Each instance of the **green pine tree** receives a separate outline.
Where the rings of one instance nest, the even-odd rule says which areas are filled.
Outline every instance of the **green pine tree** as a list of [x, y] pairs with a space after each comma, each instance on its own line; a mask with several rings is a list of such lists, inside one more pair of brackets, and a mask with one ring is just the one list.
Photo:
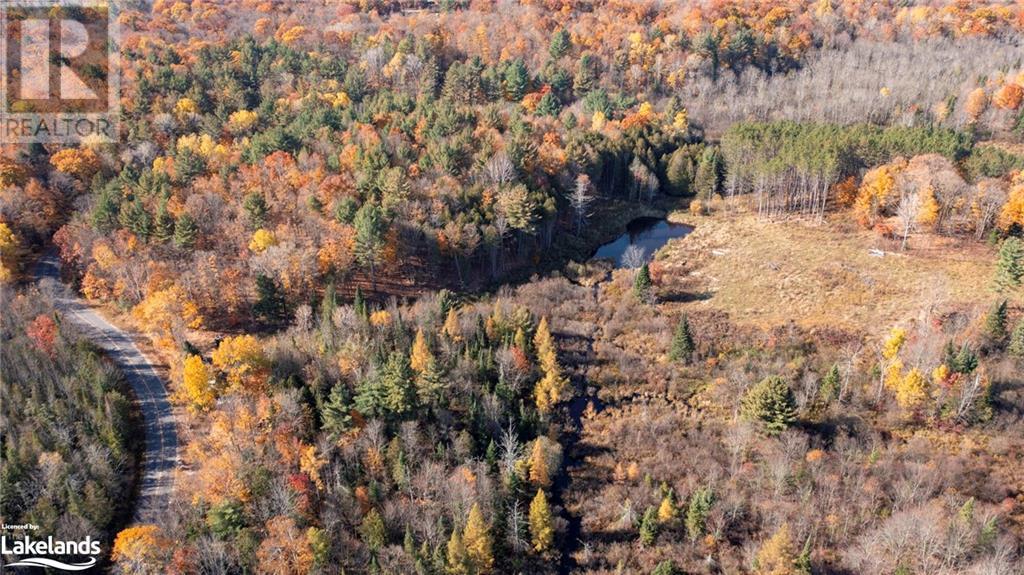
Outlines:
[[485, 461], [489, 469], [493, 471], [497, 469], [498, 452], [496, 444], [492, 437], [489, 442], [485, 452]]
[[824, 403], [829, 403], [838, 397], [841, 387], [841, 376], [838, 366], [834, 364], [826, 374], [822, 380], [819, 387], [819, 392]]
[[260, 274], [256, 279], [257, 302], [253, 305], [253, 311], [255, 315], [269, 322], [278, 322], [282, 321], [286, 318], [287, 310], [287, 304], [284, 296], [278, 284], [273, 278]]
[[705, 533], [707, 517], [714, 499], [713, 493], [709, 487], [700, 487], [691, 495], [686, 514], [685, 521], [685, 526], [688, 534], [691, 540], [695, 540]]
[[567, 53], [571, 45], [569, 34], [563, 27], [554, 33], [549, 48], [549, 53], [553, 59], [558, 59]]
[[971, 374], [977, 369], [979, 362], [977, 355], [970, 347], [965, 344], [959, 351], [955, 358], [955, 368], [953, 371], [964, 374]]
[[120, 215], [120, 220], [121, 226], [127, 229], [145, 241], [152, 232], [152, 218], [139, 198], [137, 198], [133, 201], [128, 203], [127, 207], [121, 210]]
[[166, 201], [160, 203], [160, 205], [156, 214], [153, 233], [153, 237], [157, 242], [164, 243], [173, 239], [175, 231], [175, 220], [170, 214], [167, 209]]
[[368, 305], [363, 295], [361, 288], [357, 286], [354, 296], [353, 303], [353, 309], [357, 315], [365, 320], [369, 315]]
[[352, 429], [353, 423], [351, 415], [352, 403], [346, 386], [342, 384], [337, 384], [331, 390], [327, 400], [324, 404], [321, 415], [322, 421], [322, 427], [332, 439], [336, 440]]
[[381, 370], [378, 376], [381, 381], [384, 395], [384, 407], [394, 416], [401, 417], [414, 409], [417, 403], [416, 398], [416, 388], [414, 384], [415, 375], [409, 364], [409, 359], [404, 353], [392, 352], [389, 356], [387, 361]]
[[651, 571], [651, 575], [676, 575], [677, 571], [674, 564], [672, 560], [664, 560], [656, 565], [654, 569]]
[[524, 63], [521, 59], [516, 59], [507, 67], [504, 75], [505, 93], [507, 99], [514, 102], [519, 102], [524, 97], [529, 86], [529, 74]]
[[266, 222], [266, 217], [269, 210], [265, 199], [262, 193], [258, 192], [251, 192], [243, 199], [243, 209], [247, 212], [249, 226], [254, 230], [262, 228]]
[[178, 218], [174, 227], [175, 229], [173, 238], [173, 242], [178, 248], [189, 249], [195, 245], [198, 233], [198, 227], [193, 217], [187, 213], [183, 213]]
[[642, 545], [647, 546], [652, 546], [658, 534], [659, 523], [656, 510], [652, 505], [646, 509], [643, 515], [639, 527], [639, 539]]
[[411, 529], [407, 524], [403, 540], [403, 548], [410, 557], [417, 558], [417, 551], [413, 534]]
[[697, 170], [694, 180], [694, 188], [698, 199], [706, 201], [710, 199], [719, 191], [722, 175], [722, 164], [721, 157], [716, 147], [707, 147], [704, 151], [699, 164]]
[[666, 178], [669, 184], [668, 190], [671, 194], [681, 196], [689, 194], [693, 185], [693, 181], [694, 175], [693, 170], [692, 161], [686, 148], [680, 148], [671, 155], [666, 170]]
[[375, 509], [371, 509], [363, 519], [359, 528], [359, 532], [364, 542], [371, 551], [375, 553], [381, 549], [387, 541], [387, 534], [385, 525], [379, 512]]
[[536, 114], [539, 116], [557, 116], [561, 108], [561, 104], [553, 92], [546, 92], [541, 98], [536, 107]]
[[1024, 318], [1018, 322], [1018, 323], [1013, 331], [1010, 339], [1010, 343], [1008, 347], [1008, 351], [1010, 355], [1019, 359], [1024, 359]]
[[684, 315], [677, 326], [672, 342], [669, 357], [673, 361], [689, 362], [691, 357], [695, 350], [695, 345], [688, 320], [687, 316]]
[[993, 347], [999, 348], [1008, 336], [1007, 329], [1008, 313], [1007, 300], [1003, 300], [992, 307], [986, 317], [984, 329], [984, 335], [988, 344]]
[[354, 219], [355, 235], [355, 257], [360, 264], [369, 269], [372, 284], [375, 288], [376, 270], [382, 255], [385, 243], [384, 238], [387, 227], [382, 210], [375, 204], [367, 201], [357, 212]]
[[118, 200], [118, 195], [116, 191], [108, 189], [103, 192], [98, 199], [91, 213], [91, 221], [93, 228], [97, 231], [105, 233], [110, 233], [118, 227], [120, 206]]
[[1003, 293], [1010, 292], [1020, 287], [1024, 274], [1024, 242], [1014, 236], [1003, 241], [997, 256], [997, 267], [993, 281], [993, 285], [997, 292]]
[[752, 386], [744, 395], [741, 401], [741, 414], [748, 420], [760, 422], [768, 435], [776, 435], [786, 429], [796, 421], [797, 411], [794, 397], [788, 383], [782, 378], [775, 376], [771, 376]]
[[633, 291], [635, 297], [639, 300], [644, 302], [649, 301], [651, 295], [652, 283], [648, 264], [644, 263], [637, 272], [634, 282]]

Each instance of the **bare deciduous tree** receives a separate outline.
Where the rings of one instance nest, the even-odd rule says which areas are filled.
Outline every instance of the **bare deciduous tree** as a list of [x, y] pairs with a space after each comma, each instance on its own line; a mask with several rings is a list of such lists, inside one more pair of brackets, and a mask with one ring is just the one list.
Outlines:
[[642, 247], [635, 244], [628, 246], [621, 256], [621, 263], [625, 268], [632, 269], [637, 269], [644, 265], [647, 261], [647, 257], [646, 250]]
[[908, 238], [911, 233], [916, 230], [921, 201], [918, 193], [907, 193], [901, 200], [897, 210], [897, 216], [899, 220], [902, 232], [901, 251], [906, 249]]
[[589, 210], [594, 198], [592, 194], [592, 185], [589, 177], [584, 174], [580, 174], [576, 179], [575, 185], [572, 193], [569, 197], [570, 204], [574, 212], [576, 232], [580, 233], [586, 220], [590, 214]]

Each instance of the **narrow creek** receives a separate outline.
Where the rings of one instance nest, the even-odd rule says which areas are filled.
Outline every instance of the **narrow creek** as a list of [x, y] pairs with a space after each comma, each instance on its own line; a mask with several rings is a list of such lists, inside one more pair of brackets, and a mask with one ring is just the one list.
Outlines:
[[[563, 352], [570, 358], [567, 362], [576, 372], [573, 378], [575, 393], [568, 405], [568, 421], [563, 437], [563, 445], [565, 449], [565, 463], [556, 483], [555, 500], [563, 509], [563, 515], [567, 522], [566, 532], [561, 547], [561, 554], [558, 572], [566, 575], [575, 571], [579, 567], [572, 555], [582, 547], [582, 519], [566, 510], [566, 496], [572, 482], [570, 471], [584, 464], [585, 455], [581, 443], [583, 428], [583, 417], [589, 406], [595, 414], [604, 408], [596, 389], [586, 378], [586, 366], [594, 360], [593, 340], [589, 338], [569, 337], [559, 342]], [[643, 251], [638, 255], [644, 260], [649, 260], [655, 253], [672, 239], [684, 237], [694, 230], [692, 226], [671, 222], [665, 218], [643, 217], [631, 221], [622, 235], [598, 248], [590, 260], [611, 260], [616, 269], [631, 267], [637, 264], [629, 254], [631, 245]], [[596, 298], [601, 285], [607, 278], [592, 287], [589, 296]]]

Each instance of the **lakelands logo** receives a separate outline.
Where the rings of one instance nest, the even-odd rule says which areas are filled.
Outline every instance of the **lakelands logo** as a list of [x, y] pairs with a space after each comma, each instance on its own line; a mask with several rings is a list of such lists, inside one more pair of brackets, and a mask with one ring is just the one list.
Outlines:
[[86, 139], [102, 142], [116, 142], [119, 107], [119, 41], [116, 0], [0, 0], [0, 25], [4, 33], [0, 36], [0, 143], [76, 143]]
[[[100, 555], [101, 551], [100, 543], [87, 536], [84, 540], [70, 541], [55, 539], [51, 536], [44, 539], [34, 539], [27, 534], [20, 539], [10, 538], [6, 535], [0, 536], [0, 551], [4, 555], [16, 555], [22, 558], [17, 561], [4, 564], [4, 567], [34, 567], [47, 568], [65, 571], [83, 571], [91, 568], [97, 564], [96, 556]], [[89, 556], [87, 561], [81, 562], [65, 562], [46, 556]]]

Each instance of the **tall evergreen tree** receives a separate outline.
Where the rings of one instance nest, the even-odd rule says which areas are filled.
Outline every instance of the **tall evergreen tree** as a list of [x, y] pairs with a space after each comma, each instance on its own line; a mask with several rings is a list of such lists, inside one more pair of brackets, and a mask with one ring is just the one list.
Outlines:
[[691, 540], [695, 540], [705, 533], [706, 521], [709, 511], [714, 499], [712, 491], [707, 487], [701, 487], [694, 491], [690, 498], [685, 519], [685, 526], [688, 534]]
[[157, 242], [164, 243], [173, 239], [175, 230], [175, 221], [172, 215], [168, 212], [165, 200], [159, 207], [155, 219], [153, 233], [153, 237]]
[[668, 164], [666, 168], [666, 178], [669, 185], [668, 189], [671, 194], [680, 196], [689, 194], [693, 185], [694, 175], [692, 161], [688, 151], [685, 147], [681, 147], [670, 156]]
[[557, 116], [561, 108], [561, 104], [553, 92], [546, 92], [541, 98], [536, 107], [536, 114], [542, 116]]
[[750, 420], [760, 422], [768, 435], [776, 435], [783, 431], [795, 422], [797, 413], [796, 403], [789, 385], [784, 379], [776, 376], [771, 376], [752, 386], [744, 395], [741, 402], [741, 415]]
[[697, 169], [694, 183], [694, 187], [698, 198], [705, 201], [711, 199], [715, 194], [719, 192], [722, 175], [722, 163], [720, 154], [717, 147], [707, 147], [704, 152]]
[[243, 207], [247, 214], [248, 218], [248, 222], [252, 230], [262, 228], [266, 222], [266, 216], [269, 210], [265, 198], [261, 192], [251, 192], [243, 199]]
[[336, 384], [331, 390], [327, 400], [324, 404], [321, 415], [323, 429], [328, 432], [329, 436], [336, 440], [349, 431], [352, 427], [353, 423], [351, 415], [352, 403], [346, 386], [342, 384]]
[[177, 219], [173, 238], [173, 242], [178, 248], [188, 249], [192, 248], [195, 244], [198, 233], [198, 227], [193, 217], [187, 213], [183, 213]]
[[402, 352], [393, 352], [389, 356], [387, 361], [379, 375], [384, 393], [385, 408], [394, 416], [401, 417], [412, 411], [416, 405], [416, 388], [414, 384], [414, 373], [410, 367], [408, 358]]
[[646, 302], [650, 300], [652, 284], [648, 264], [644, 263], [639, 269], [634, 280], [633, 291], [634, 295], [638, 300]]
[[1000, 347], [1005, 341], [1008, 335], [1007, 330], [1008, 313], [1007, 300], [1004, 300], [994, 305], [986, 317], [984, 329], [984, 334], [987, 344], [993, 347]]
[[1024, 359], [1024, 318], [1017, 323], [1017, 324], [1011, 335], [1008, 350], [1010, 355], [1019, 359]]
[[652, 505], [645, 510], [639, 526], [639, 539], [641, 544], [646, 547], [652, 546], [658, 534], [659, 527], [656, 509]]
[[109, 233], [118, 228], [120, 207], [118, 200], [118, 195], [115, 190], [107, 189], [101, 193], [91, 213], [91, 221], [93, 228], [100, 232]]
[[1001, 293], [1011, 292], [1020, 286], [1024, 277], [1024, 242], [1015, 237], [1010, 237], [1003, 242], [998, 253], [996, 264], [997, 268], [993, 280], [993, 284], [996, 290]]
[[368, 318], [369, 314], [368, 304], [367, 303], [362, 292], [361, 287], [356, 287], [353, 302], [353, 308], [356, 314], [364, 320]]
[[511, 101], [518, 102], [524, 97], [529, 87], [529, 74], [522, 59], [514, 59], [506, 69], [504, 78], [506, 98]]
[[825, 403], [829, 403], [838, 397], [841, 386], [841, 376], [838, 366], [834, 364], [826, 374], [820, 383], [819, 390], [822, 399]]
[[256, 279], [257, 301], [253, 307], [254, 314], [266, 321], [274, 323], [282, 321], [287, 317], [287, 302], [278, 284], [273, 278], [260, 274]]
[[369, 268], [372, 283], [375, 289], [376, 272], [384, 247], [384, 236], [387, 226], [381, 209], [372, 202], [366, 202], [357, 212], [354, 219], [355, 235], [355, 256], [359, 263], [365, 267]]
[[571, 46], [571, 41], [568, 33], [563, 27], [553, 34], [549, 48], [549, 53], [552, 58], [557, 60], [566, 54], [569, 50]]
[[120, 213], [120, 222], [122, 226], [144, 240], [148, 239], [152, 231], [152, 219], [142, 203], [141, 199], [137, 198], [133, 201], [129, 202], [127, 208], [122, 209]]
[[672, 342], [669, 357], [673, 361], [678, 361], [689, 362], [691, 357], [695, 350], [695, 345], [688, 320], [687, 316], [684, 315], [677, 326]]

